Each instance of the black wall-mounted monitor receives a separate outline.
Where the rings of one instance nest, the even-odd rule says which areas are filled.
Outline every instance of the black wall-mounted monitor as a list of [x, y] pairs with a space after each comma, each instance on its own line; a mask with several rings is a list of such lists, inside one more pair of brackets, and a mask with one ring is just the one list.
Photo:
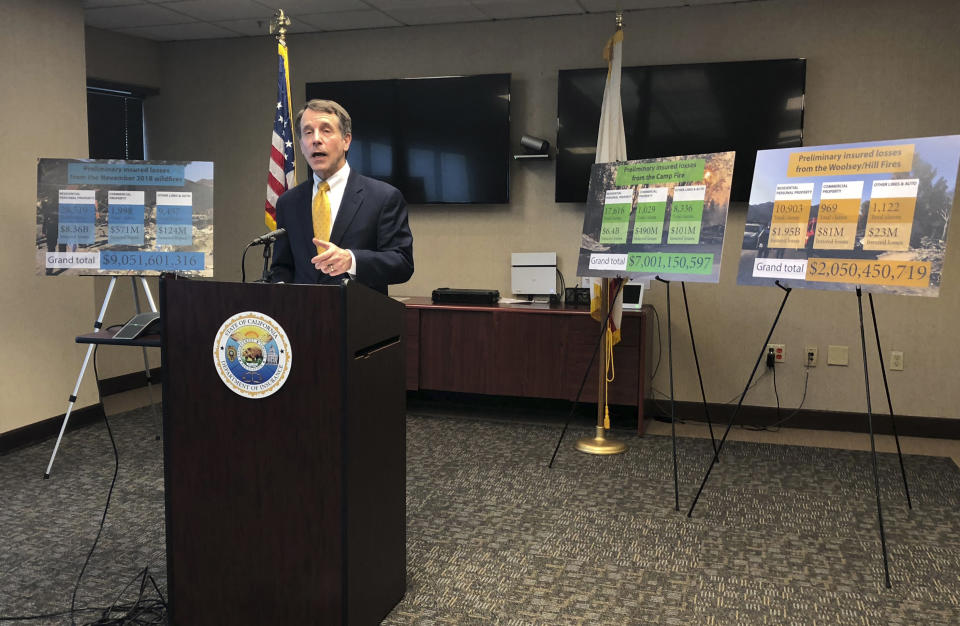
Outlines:
[[346, 108], [352, 117], [353, 137], [348, 156], [350, 167], [365, 175], [385, 181], [397, 187], [410, 204], [461, 203], [507, 203], [509, 199], [509, 170], [510, 74], [488, 74], [475, 76], [306, 83], [306, 97], [334, 100]]
[[[732, 201], [748, 201], [757, 149], [802, 146], [805, 75], [805, 59], [772, 60], [636, 67], [623, 67], [621, 92], [628, 160], [736, 150], [736, 157], [731, 194]], [[556, 202], [585, 202], [591, 167], [595, 160], [600, 113], [607, 69], [560, 70], [558, 85], [558, 123], [556, 181]]]

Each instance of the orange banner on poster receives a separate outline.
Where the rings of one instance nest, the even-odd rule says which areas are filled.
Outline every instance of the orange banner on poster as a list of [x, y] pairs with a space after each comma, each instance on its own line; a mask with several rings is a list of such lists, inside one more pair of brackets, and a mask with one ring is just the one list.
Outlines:
[[931, 263], [926, 261], [845, 259], [813, 258], [808, 260], [806, 281], [849, 283], [865, 285], [879, 285], [924, 288], [930, 286], [931, 270]]
[[849, 174], [867, 174], [909, 172], [912, 167], [915, 144], [900, 144], [862, 148], [816, 151], [794, 152], [789, 155], [787, 174], [790, 177], [831, 176]]

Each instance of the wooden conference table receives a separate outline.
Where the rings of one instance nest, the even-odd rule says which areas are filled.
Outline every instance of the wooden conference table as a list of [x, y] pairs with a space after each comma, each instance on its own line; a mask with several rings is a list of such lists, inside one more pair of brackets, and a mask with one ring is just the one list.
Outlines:
[[[589, 316], [589, 307], [539, 304], [462, 305], [433, 303], [426, 297], [397, 298], [406, 305], [406, 342], [407, 389], [570, 400], [575, 398], [588, 364], [599, 341], [600, 324]], [[609, 385], [609, 404], [637, 407], [638, 434], [642, 434], [649, 345], [649, 306], [640, 310], [624, 311], [621, 328], [622, 340], [614, 348], [615, 380]], [[591, 366], [580, 400], [596, 403], [599, 354]]]

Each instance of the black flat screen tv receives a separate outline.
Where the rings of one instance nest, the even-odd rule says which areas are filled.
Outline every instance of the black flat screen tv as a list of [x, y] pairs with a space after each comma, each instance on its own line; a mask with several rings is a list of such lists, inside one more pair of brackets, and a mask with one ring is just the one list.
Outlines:
[[368, 176], [388, 182], [400, 190], [409, 204], [474, 203], [507, 203], [509, 199], [509, 168], [510, 74], [486, 74], [473, 76], [306, 83], [306, 97], [334, 100], [346, 108], [352, 119], [352, 141], [348, 156], [350, 167]]
[[[731, 194], [732, 201], [748, 201], [757, 149], [802, 146], [805, 75], [805, 59], [772, 60], [633, 67], [623, 67], [621, 92], [628, 160], [735, 150], [736, 156]], [[600, 111], [607, 69], [560, 70], [558, 85], [558, 124], [555, 198], [557, 202], [586, 202], [591, 166], [595, 160]]]

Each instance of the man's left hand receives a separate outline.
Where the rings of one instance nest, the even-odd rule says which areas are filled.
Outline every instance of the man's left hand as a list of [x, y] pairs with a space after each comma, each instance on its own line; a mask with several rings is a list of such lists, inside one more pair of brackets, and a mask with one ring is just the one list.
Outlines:
[[321, 240], [314, 238], [313, 242], [318, 248], [324, 250], [310, 260], [316, 268], [329, 276], [337, 276], [348, 272], [352, 265], [353, 260], [350, 252], [341, 248], [330, 242]]

